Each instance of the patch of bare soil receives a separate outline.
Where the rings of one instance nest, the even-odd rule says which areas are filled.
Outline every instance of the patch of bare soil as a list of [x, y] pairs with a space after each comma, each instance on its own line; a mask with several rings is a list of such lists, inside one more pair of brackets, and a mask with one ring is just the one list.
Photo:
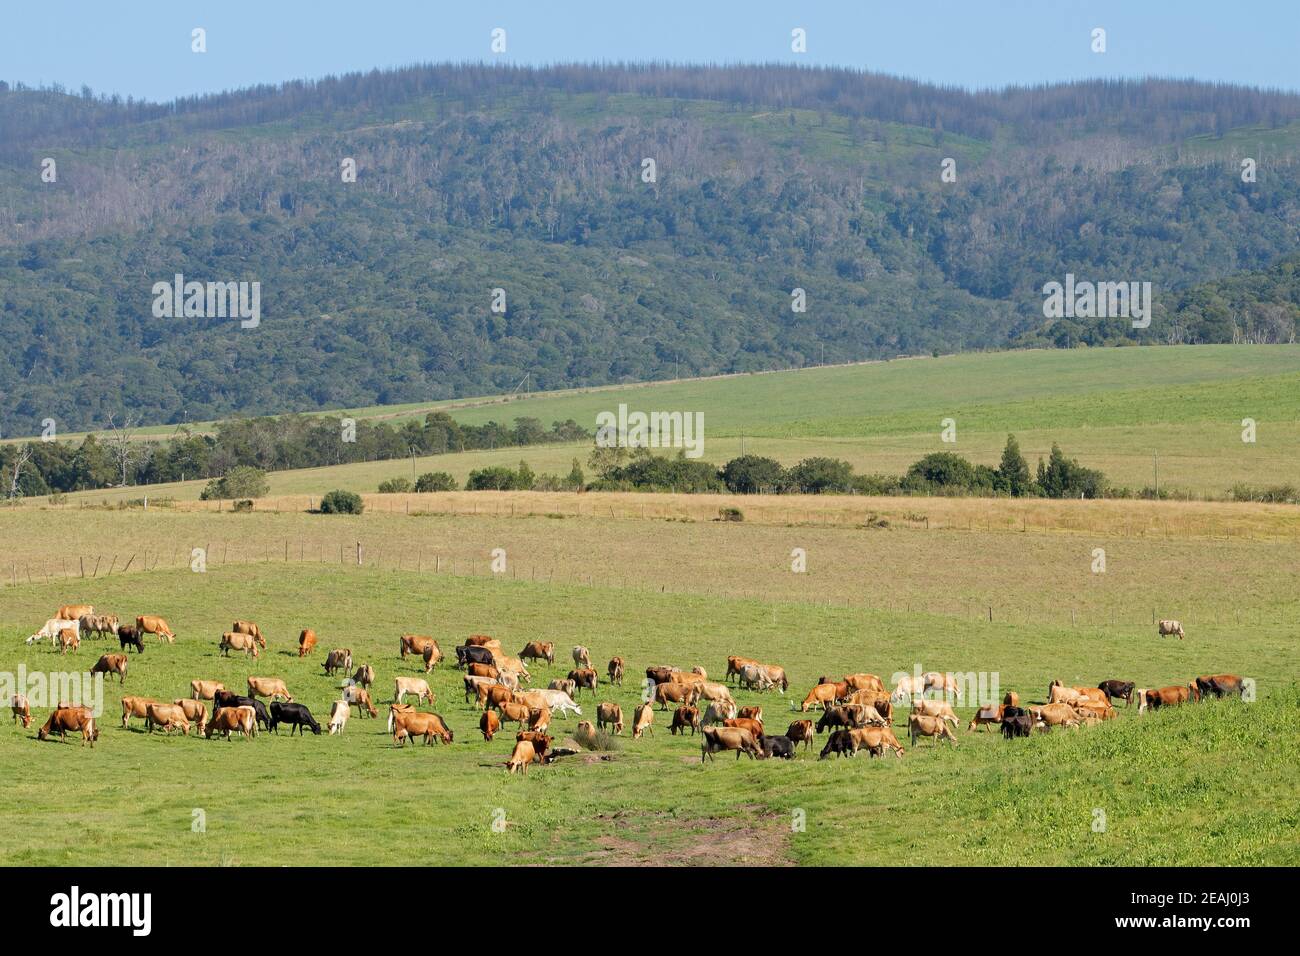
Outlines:
[[790, 852], [788, 823], [784, 817], [762, 814], [758, 807], [749, 807], [749, 815], [723, 818], [683, 818], [664, 813], [626, 811], [598, 817], [611, 830], [596, 839], [599, 848], [578, 859], [553, 862], [572, 862], [587, 865], [623, 866], [736, 866], [795, 866]]

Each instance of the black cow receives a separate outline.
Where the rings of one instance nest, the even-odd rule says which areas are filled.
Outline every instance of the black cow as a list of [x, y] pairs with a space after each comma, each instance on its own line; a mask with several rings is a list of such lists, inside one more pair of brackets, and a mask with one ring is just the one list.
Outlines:
[[846, 707], [842, 706], [835, 706], [826, 710], [816, 724], [816, 732], [821, 733], [831, 727], [855, 727], [860, 726], [855, 714]]
[[291, 726], [291, 735], [296, 727], [300, 734], [304, 733], [303, 727], [310, 727], [315, 735], [320, 735], [321, 729], [318, 723], [312, 716], [306, 706], [298, 703], [285, 703], [273, 701], [270, 706], [270, 722], [269, 729], [278, 733], [277, 727], [281, 722]]
[[1126, 682], [1118, 680], [1106, 680], [1099, 684], [1098, 688], [1106, 694], [1109, 700], [1122, 699], [1126, 700], [1126, 706], [1130, 706], [1135, 686], [1135, 682]]
[[1015, 717], [1027, 717], [1032, 716], [1027, 709], [1019, 706], [1006, 705], [1003, 709], [1003, 720]]
[[231, 692], [222, 690], [215, 693], [214, 700], [213, 713], [224, 707], [250, 706], [254, 708], [257, 724], [264, 729], [270, 729], [270, 716], [265, 705], [260, 699], [240, 696]]
[[135, 625], [131, 624], [124, 624], [119, 627], [119, 638], [121, 650], [130, 647], [135, 647], [139, 653], [144, 653], [144, 643]]
[[1008, 739], [1016, 737], [1030, 737], [1034, 722], [1032, 716], [1022, 715], [1007, 718], [1004, 713], [1001, 729], [1004, 736]]
[[840, 755], [854, 756], [856, 752], [856, 746], [852, 734], [849, 730], [836, 730], [830, 736], [825, 746], [819, 755], [819, 759], [824, 759], [832, 753]]
[[490, 649], [482, 646], [474, 645], [470, 646], [457, 646], [455, 649], [457, 657], [457, 667], [463, 669], [470, 663], [476, 663], [494, 665], [494, 658]]
[[795, 747], [789, 737], [782, 735], [774, 736], [763, 735], [760, 742], [766, 758], [778, 757], [785, 759], [793, 759]]

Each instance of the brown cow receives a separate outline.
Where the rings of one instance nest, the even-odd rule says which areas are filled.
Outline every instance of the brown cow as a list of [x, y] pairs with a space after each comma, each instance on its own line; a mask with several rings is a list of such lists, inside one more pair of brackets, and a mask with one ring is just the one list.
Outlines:
[[64, 620], [79, 620], [82, 616], [94, 615], [94, 605], [88, 604], [72, 604], [61, 606], [54, 617]]
[[127, 728], [131, 717], [147, 719], [147, 710], [150, 705], [164, 703], [161, 701], [153, 698], [134, 696], [125, 696], [121, 698], [122, 714], [122, 727]]
[[543, 732], [531, 731], [519, 731], [516, 735], [516, 742], [526, 741], [532, 744], [537, 755], [539, 763], [546, 763], [546, 753], [550, 748], [553, 741], [552, 737]]
[[42, 741], [47, 740], [51, 734], [58, 734], [61, 740], [66, 742], [66, 734], [73, 731], [82, 733], [82, 746], [89, 742], [93, 748], [100, 734], [89, 709], [76, 707], [65, 708], [61, 707], [51, 713], [47, 721], [38, 732], [38, 739]]
[[653, 667], [648, 667], [645, 672], [647, 679], [656, 684], [667, 683], [673, 682], [673, 677], [677, 670], [668, 666], [657, 666]]
[[544, 734], [549, 730], [551, 719], [551, 709], [544, 704], [538, 707], [530, 706], [529, 726], [530, 730]]
[[740, 708], [736, 716], [742, 718], [748, 718], [755, 719], [761, 722], [763, 718], [762, 706], [746, 706]]
[[589, 650], [584, 646], [579, 645], [572, 648], [571, 655], [576, 668], [581, 669], [592, 669], [592, 664]]
[[435, 736], [444, 744], [451, 744], [453, 740], [453, 733], [439, 714], [414, 711], [410, 712], [394, 712], [395, 721], [394, 738], [399, 746], [403, 746], [408, 737], [420, 736], [424, 736], [426, 746], [432, 744]]
[[815, 704], [820, 704], [823, 710], [834, 704], [837, 699], [837, 685], [833, 683], [820, 683], [812, 688], [800, 707], [800, 712], [806, 712]]
[[10, 699], [11, 710], [15, 721], [21, 721], [23, 728], [29, 728], [32, 722], [29, 702], [26, 696], [21, 694], [13, 694]]
[[491, 741], [494, 735], [500, 731], [501, 723], [496, 713], [490, 709], [484, 711], [480, 718], [479, 726], [485, 741]]
[[578, 691], [584, 688], [588, 689], [595, 695], [598, 684], [598, 676], [596, 671], [590, 668], [574, 669], [568, 673], [567, 679], [573, 681]]
[[265, 697], [272, 700], [279, 695], [289, 702], [292, 702], [294, 698], [288, 693], [286, 683], [280, 678], [266, 678], [250, 676], [246, 679], [250, 697]]
[[702, 729], [701, 762], [715, 759], [712, 754], [721, 750], [736, 750], [736, 760], [743, 753], [754, 759], [763, 759], [763, 751], [749, 730], [740, 727], [706, 727]]
[[474, 676], [485, 677], [493, 680], [497, 680], [499, 676], [499, 670], [494, 666], [489, 664], [477, 663], [470, 663], [467, 667], [467, 676]]
[[175, 636], [165, 619], [160, 616], [152, 615], [141, 615], [136, 617], [136, 627], [142, 638], [146, 634], [155, 634], [160, 642], [165, 639], [169, 643], [175, 643]]
[[393, 700], [399, 703], [403, 702], [406, 694], [413, 694], [416, 698], [418, 703], [427, 700], [431, 705], [435, 700], [435, 696], [425, 679], [420, 678], [404, 677], [396, 677], [394, 685], [395, 689]]
[[1067, 728], [1078, 727], [1081, 718], [1078, 711], [1071, 705], [1064, 703], [1052, 703], [1036, 708], [1030, 708], [1031, 716], [1040, 721], [1048, 728], [1059, 726]]
[[201, 733], [205, 731], [208, 718], [207, 711], [204, 705], [199, 701], [183, 698], [174, 700], [174, 705], [180, 707], [186, 719], [196, 723], [197, 733]]
[[908, 729], [912, 745], [915, 746], [918, 738], [922, 736], [936, 737], [949, 740], [955, 747], [957, 742], [952, 730], [948, 727], [944, 718], [920, 713], [914, 711], [909, 715]]
[[80, 639], [77, 631], [70, 629], [64, 629], [59, 632], [57, 640], [61, 655], [65, 655], [70, 649], [74, 651], [78, 650], [80, 645]]
[[634, 709], [632, 739], [638, 739], [648, 732], [653, 736], [653, 706], [648, 702], [643, 702]]
[[224, 684], [219, 681], [196, 680], [191, 680], [191, 697], [195, 700], [213, 700], [217, 692], [225, 690]]
[[259, 655], [257, 642], [253, 636], [246, 633], [224, 632], [219, 643], [220, 652], [222, 656], [228, 656], [231, 650], [241, 651], [256, 659]]
[[425, 667], [425, 673], [429, 673], [442, 659], [442, 653], [435, 640], [433, 643], [426, 644], [422, 652], [422, 657]]
[[373, 685], [375, 680], [375, 673], [373, 668], [370, 664], [366, 663], [357, 668], [352, 678], [354, 684], [367, 688]]
[[913, 701], [912, 713], [937, 717], [952, 724], [954, 730], [959, 724], [951, 705], [947, 701], [937, 700], [917, 699]]
[[317, 642], [317, 638], [315, 632], [311, 629], [303, 629], [300, 634], [299, 643], [299, 657], [305, 657], [313, 651]]
[[328, 652], [322, 666], [327, 676], [333, 676], [335, 672], [341, 670], [346, 672], [352, 668], [353, 663], [351, 650], [347, 648], [336, 648]]
[[91, 675], [98, 673], [110, 674], [115, 673], [119, 674], [120, 683], [124, 683], [128, 668], [128, 660], [126, 656], [121, 654], [103, 654], [90, 671]]
[[184, 735], [188, 736], [190, 724], [182, 708], [174, 704], [152, 703], [146, 706], [145, 724], [147, 732], [151, 733], [156, 725], [169, 733], [178, 727]]
[[209, 739], [216, 733], [220, 733], [228, 741], [232, 732], [241, 733], [247, 740], [256, 736], [257, 730], [255, 710], [250, 706], [221, 708], [216, 710], [208, 722], [205, 736]]
[[615, 685], [622, 686], [624, 667], [624, 660], [620, 657], [616, 656], [611, 659], [608, 664], [608, 677], [611, 685]]
[[1000, 724], [1006, 705], [980, 707], [968, 725], [968, 731], [973, 731], [978, 727], [983, 727], [993, 724]]
[[554, 665], [555, 649], [554, 642], [531, 641], [517, 655], [519, 659], [543, 660], [549, 665]]
[[1013, 706], [1018, 707], [1020, 704], [1020, 699], [1018, 693], [1009, 691], [1004, 697], [1003, 704], [1005, 706]]
[[505, 764], [508, 772], [512, 774], [517, 770], [522, 769], [523, 775], [527, 774], [528, 765], [535, 761], [540, 762], [540, 758], [531, 742], [527, 740], [517, 740], [513, 751], [509, 759]]
[[849, 734], [855, 749], [866, 749], [872, 757], [881, 756], [887, 747], [898, 759], [902, 757], [905, 751], [897, 739], [890, 727], [863, 727], [849, 730]]
[[655, 685], [653, 698], [655, 703], [661, 704], [661, 710], [668, 710], [668, 703], [685, 704], [694, 704], [698, 696], [698, 688], [678, 683], [661, 683]]
[[513, 700], [513, 692], [508, 688], [501, 685], [485, 685], [481, 684], [476, 687], [479, 709], [495, 707], [499, 709], [502, 704]]
[[762, 722], [751, 718], [741, 718], [740, 717], [723, 720], [723, 727], [734, 727], [748, 730], [753, 736], [756, 741], [761, 739], [763, 735], [763, 726]]
[[802, 741], [807, 749], [811, 749], [815, 738], [815, 733], [813, 721], [806, 719], [800, 719], [790, 723], [787, 729], [786, 735], [793, 743]]
[[1157, 689], [1146, 690], [1146, 707], [1156, 709], [1166, 706], [1177, 706], [1199, 698], [1195, 683], [1184, 686], [1169, 686]]
[[437, 645], [436, 640], [430, 636], [411, 634], [402, 634], [400, 638], [400, 653], [403, 660], [410, 654], [423, 655], [425, 647], [430, 644]]
[[500, 714], [502, 723], [509, 722], [516, 722], [521, 729], [531, 719], [532, 709], [525, 703], [511, 700], [507, 700], [499, 704], [497, 708]]
[[346, 686], [343, 690], [343, 701], [347, 706], [350, 715], [350, 706], [358, 706], [358, 717], [362, 717], [363, 711], [373, 718], [377, 716], [377, 711], [368, 690], [364, 687], [356, 684]]
[[261, 649], [266, 649], [266, 641], [256, 623], [249, 621], [237, 620], [232, 625], [231, 631], [235, 633], [243, 633], [252, 636]]
[[842, 681], [854, 690], [868, 690], [875, 691], [880, 695], [886, 695], [886, 688], [881, 678], [877, 675], [866, 673], [847, 674]]
[[624, 726], [621, 708], [617, 703], [603, 702], [597, 706], [597, 730], [603, 729], [607, 726], [613, 727], [615, 735], [621, 734]]
[[488, 646], [494, 644], [499, 645], [499, 641], [491, 636], [482, 634], [475, 634], [469, 636], [464, 643], [464, 646]]
[[741, 669], [746, 664], [756, 665], [760, 663], [755, 660], [738, 656], [729, 656], [727, 659], [727, 669], [724, 680], [730, 682], [733, 677], [739, 678]]
[[683, 736], [688, 728], [694, 736], [700, 728], [700, 717], [698, 708], [691, 705], [681, 705], [675, 710], [670, 727], [670, 734], [675, 735], [680, 731]]

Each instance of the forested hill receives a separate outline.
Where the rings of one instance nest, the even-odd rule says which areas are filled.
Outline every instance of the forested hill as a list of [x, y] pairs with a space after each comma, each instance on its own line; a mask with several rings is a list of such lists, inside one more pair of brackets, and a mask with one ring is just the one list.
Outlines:
[[[156, 104], [0, 84], [0, 434], [33, 433], [50, 417], [64, 430], [102, 426], [111, 413], [150, 423], [436, 399], [509, 390], [522, 380], [544, 389], [964, 349], [1127, 342], [1275, 341], [1294, 336], [1297, 307], [1276, 282], [1236, 274], [1276, 275], [1300, 224], [1300, 96], [1172, 80], [1095, 82], [975, 94], [846, 70], [648, 65], [534, 69], [427, 65]], [[1042, 286], [1070, 275], [1097, 282], [1151, 282], [1158, 302], [1149, 329], [1134, 330], [1128, 320], [1044, 319]], [[260, 320], [254, 329], [230, 318], [155, 318], [154, 283], [186, 280], [260, 282]], [[342, 160], [356, 160], [356, 182], [343, 182]], [[806, 312], [792, 309], [793, 290], [804, 289]], [[1256, 162], [1254, 182], [1242, 180], [1245, 158]], [[504, 312], [493, 311], [494, 289], [504, 290]]]

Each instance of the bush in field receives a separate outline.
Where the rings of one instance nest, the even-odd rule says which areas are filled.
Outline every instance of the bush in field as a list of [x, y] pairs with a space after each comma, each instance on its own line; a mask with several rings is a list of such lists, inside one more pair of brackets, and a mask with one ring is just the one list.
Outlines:
[[404, 477], [398, 477], [382, 481], [378, 487], [378, 492], [382, 494], [397, 493], [405, 493], [410, 492], [412, 488], [411, 481]]
[[1104, 496], [1105, 480], [1101, 472], [1085, 468], [1075, 460], [1066, 458], [1058, 445], [1054, 443], [1047, 465], [1040, 459], [1038, 465], [1037, 483], [1042, 494], [1050, 498], [1096, 498]]
[[420, 493], [433, 492], [444, 492], [457, 490], [457, 481], [447, 472], [430, 472], [420, 475], [415, 484], [415, 491]]
[[779, 462], [773, 459], [754, 455], [745, 455], [728, 461], [721, 471], [721, 477], [729, 491], [740, 494], [775, 493], [781, 491], [786, 482], [786, 472]]
[[793, 490], [806, 494], [847, 493], [853, 490], [853, 467], [846, 461], [824, 457], [805, 458], [788, 470], [788, 481]]
[[322, 498], [319, 511], [323, 514], [349, 514], [358, 515], [362, 513], [365, 507], [359, 495], [353, 492], [342, 490], [334, 490], [329, 492]]
[[265, 470], [250, 466], [240, 466], [232, 469], [220, 478], [211, 479], [199, 496], [202, 500], [264, 497], [270, 492]]

